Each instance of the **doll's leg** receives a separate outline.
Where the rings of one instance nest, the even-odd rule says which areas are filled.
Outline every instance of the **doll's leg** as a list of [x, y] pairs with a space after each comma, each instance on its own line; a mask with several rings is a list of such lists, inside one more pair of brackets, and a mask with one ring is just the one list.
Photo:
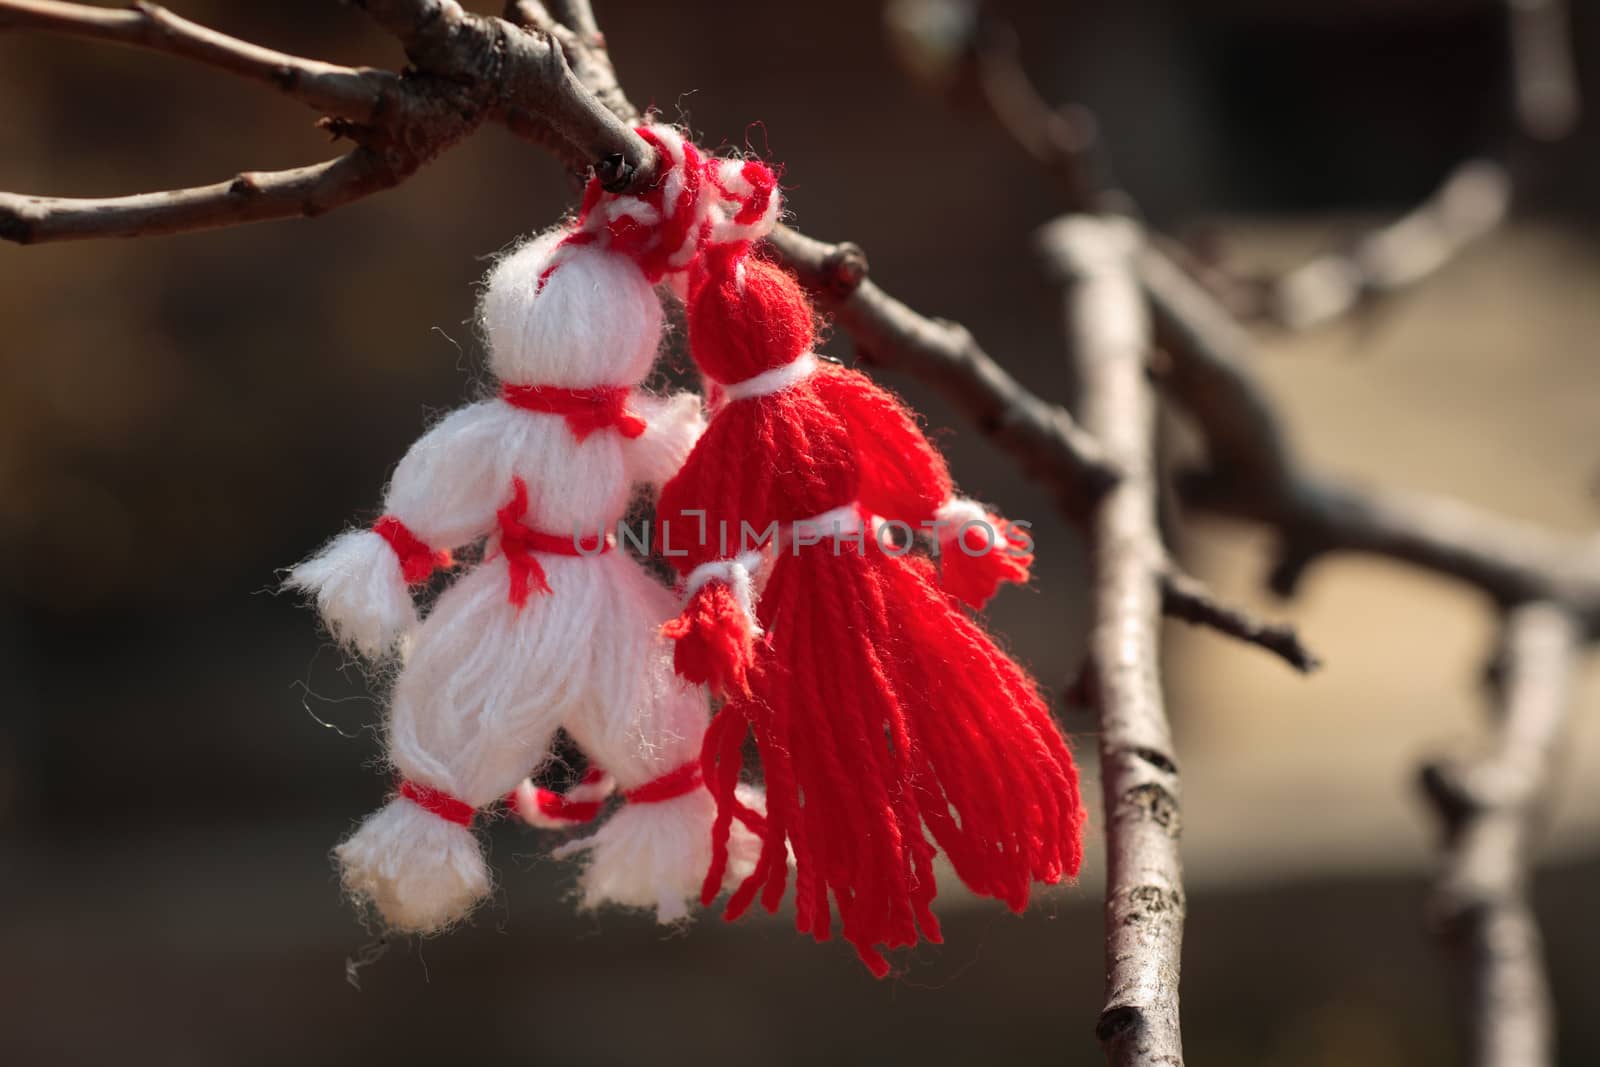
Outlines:
[[389, 732], [389, 757], [400, 783], [397, 793], [335, 850], [349, 893], [372, 904], [389, 927], [409, 932], [434, 933], [463, 917], [490, 892], [491, 881], [482, 846], [471, 826], [475, 812], [494, 808], [546, 754], [562, 713], [562, 691], [549, 679], [531, 679], [519, 654], [540, 646], [546, 625], [560, 625], [543, 599], [519, 614], [506, 605], [502, 583], [477, 582], [475, 574], [445, 594], [422, 627], [395, 689]]

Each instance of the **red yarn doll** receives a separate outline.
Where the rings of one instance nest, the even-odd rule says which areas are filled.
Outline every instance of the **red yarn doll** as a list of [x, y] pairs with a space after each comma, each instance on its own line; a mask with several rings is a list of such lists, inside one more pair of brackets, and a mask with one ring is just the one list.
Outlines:
[[[669, 627], [679, 674], [712, 685], [727, 697], [704, 740], [703, 769], [718, 806], [705, 902], [721, 887], [735, 818], [764, 836], [760, 861], [729, 901], [727, 917], [736, 919], [756, 898], [773, 911], [785, 893], [792, 854], [798, 930], [826, 941], [836, 905], [845, 937], [877, 977], [890, 969], [880, 950], [942, 939], [933, 911], [935, 845], [971, 890], [1023, 910], [1033, 882], [1058, 883], [1079, 871], [1083, 816], [1073, 759], [1032, 679], [969, 616], [958, 600], [980, 606], [1003, 581], [1025, 581], [1029, 562], [1021, 532], [972, 502], [954, 497], [946, 465], [901, 402], [859, 373], [815, 358], [812, 308], [794, 277], [750, 252], [779, 213], [774, 175], [762, 164], [711, 160], [706, 177], [722, 198], [690, 283], [687, 311], [690, 350], [717, 408], [704, 436], [659, 500], [666, 552], [685, 577], [687, 608]], [[753, 733], [767, 783], [764, 817], [736, 798], [746, 733]], [[910, 553], [890, 529], [936, 529], [937, 559]], [[777, 535], [761, 552], [750, 552], [750, 540], [777, 522]]]

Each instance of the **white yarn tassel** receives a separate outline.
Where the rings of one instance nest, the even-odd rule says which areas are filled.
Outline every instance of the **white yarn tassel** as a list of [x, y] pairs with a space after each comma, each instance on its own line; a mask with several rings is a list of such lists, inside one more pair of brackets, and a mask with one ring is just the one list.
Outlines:
[[351, 530], [335, 538], [316, 555], [294, 567], [284, 585], [314, 597], [320, 615], [336, 640], [375, 660], [385, 654], [417, 626], [417, 613], [399, 562], [387, 540], [371, 530]]
[[481, 844], [471, 828], [446, 821], [399, 796], [369, 818], [335, 850], [345, 890], [358, 900], [371, 903], [389, 927], [401, 932], [425, 934], [441, 931], [470, 912], [490, 892], [491, 882]]
[[[608, 905], [654, 911], [658, 923], [671, 924], [686, 919], [699, 897], [711, 857], [711, 831], [716, 813], [715, 801], [703, 786], [681, 797], [657, 803], [623, 805], [596, 833], [558, 848], [552, 854], [558, 858], [583, 855], [585, 863], [579, 879], [580, 905], [589, 911]], [[724, 887], [733, 887], [753, 872], [760, 849], [760, 839], [736, 821], [729, 843], [730, 857]], [[740, 786], [739, 797], [747, 806], [764, 813], [764, 795], [755, 787]]]

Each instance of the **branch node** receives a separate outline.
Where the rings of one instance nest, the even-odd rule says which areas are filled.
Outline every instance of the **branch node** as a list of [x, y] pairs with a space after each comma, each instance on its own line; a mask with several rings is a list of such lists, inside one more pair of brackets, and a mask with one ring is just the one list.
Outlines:
[[608, 193], [623, 193], [631, 186], [636, 175], [636, 169], [629, 164], [622, 153], [612, 153], [603, 157], [594, 164], [595, 174], [601, 185]]
[[1143, 1013], [1138, 1007], [1129, 1005], [1118, 1005], [1104, 1010], [1099, 1017], [1095, 1029], [1096, 1038], [1102, 1043], [1108, 1043], [1143, 1024]]
[[821, 282], [832, 297], [838, 300], [848, 299], [869, 276], [869, 263], [863, 250], [856, 244], [847, 241], [836, 245], [823, 257], [821, 264]]

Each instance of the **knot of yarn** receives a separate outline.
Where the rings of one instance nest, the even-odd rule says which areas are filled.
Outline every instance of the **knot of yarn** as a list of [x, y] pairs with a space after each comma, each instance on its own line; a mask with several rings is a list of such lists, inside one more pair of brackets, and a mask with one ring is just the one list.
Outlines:
[[414, 534], [403, 522], [393, 515], [383, 515], [371, 528], [390, 545], [400, 563], [404, 580], [412, 586], [426, 582], [436, 570], [449, 568], [452, 564], [451, 553], [446, 550], [435, 550]]
[[628, 409], [630, 390], [625, 387], [602, 387], [590, 389], [568, 389], [550, 386], [536, 386], [504, 384], [501, 391], [502, 398], [509, 404], [522, 410], [563, 416], [576, 440], [581, 442], [597, 430], [613, 427], [625, 438], [638, 438], [647, 430], [647, 423], [643, 418]]
[[528, 509], [528, 493], [526, 483], [520, 476], [513, 479], [513, 495], [511, 501], [497, 512], [500, 551], [506, 557], [509, 574], [509, 601], [520, 611], [534, 592], [544, 596], [551, 592], [546, 573], [536, 554], [544, 553], [568, 556], [584, 556], [607, 552], [612, 546], [611, 538], [597, 533], [588, 541], [582, 541], [575, 536], [550, 533], [531, 528], [523, 521]]
[[631, 257], [652, 283], [671, 273], [688, 269], [708, 231], [711, 198], [707, 194], [703, 158], [699, 150], [676, 130], [666, 126], [644, 126], [637, 128], [638, 135], [656, 150], [659, 162], [655, 179], [646, 190], [622, 195], [607, 193], [596, 178], [589, 183], [571, 242], [588, 242], [600, 237], [610, 250]]
[[778, 173], [759, 160], [711, 159], [705, 163], [706, 181], [714, 192], [715, 201], [710, 212], [709, 243], [717, 245], [740, 245], [746, 247], [771, 233], [781, 212], [782, 198], [778, 190]]

